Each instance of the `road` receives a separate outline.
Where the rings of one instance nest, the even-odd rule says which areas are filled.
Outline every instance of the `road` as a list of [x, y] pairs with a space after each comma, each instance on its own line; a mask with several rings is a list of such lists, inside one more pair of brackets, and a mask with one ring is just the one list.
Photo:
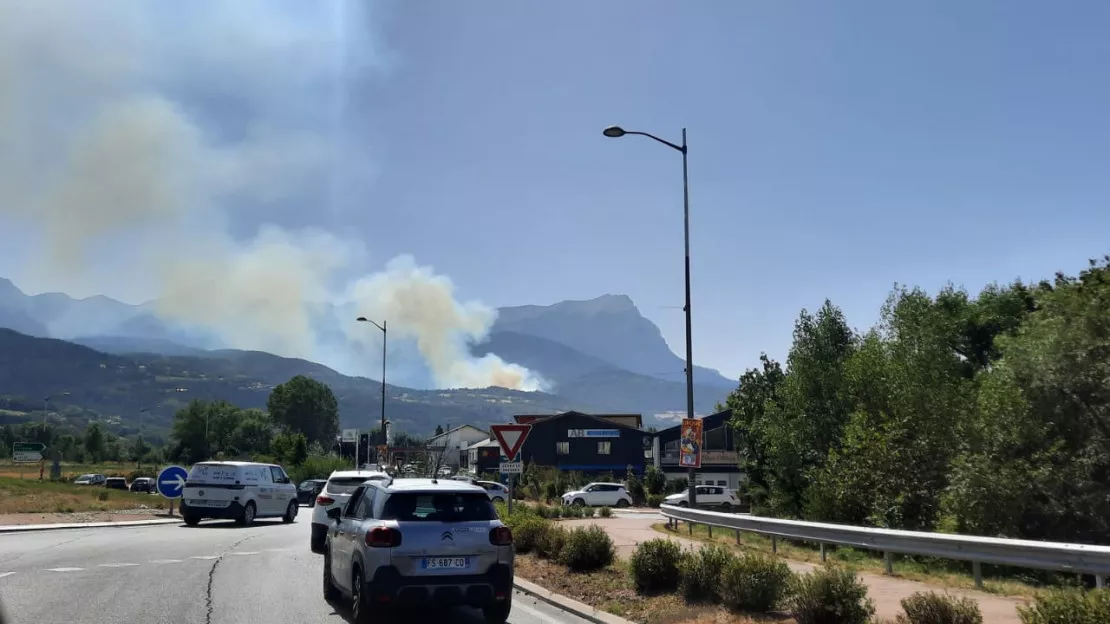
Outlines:
[[[224, 522], [206, 522], [195, 528], [173, 525], [127, 528], [81, 529], [0, 535], [0, 599], [6, 624], [230, 624], [351, 622], [347, 604], [333, 606], [323, 600], [321, 586], [322, 557], [309, 552], [309, 510], [304, 507], [293, 525], [264, 519], [248, 529]], [[516, 591], [510, 624], [585, 624], [585, 621]], [[482, 623], [481, 613], [473, 610], [458, 610], [438, 620], [462, 624]]]

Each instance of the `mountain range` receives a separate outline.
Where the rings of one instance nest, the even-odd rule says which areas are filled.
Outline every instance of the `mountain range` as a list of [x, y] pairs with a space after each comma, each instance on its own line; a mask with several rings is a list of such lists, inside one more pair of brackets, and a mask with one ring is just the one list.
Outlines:
[[[345, 375], [320, 364], [261, 352], [224, 349], [212, 338], [164, 322], [156, 316], [154, 304], [130, 305], [101, 295], [78, 300], [62, 293], [26, 294], [9, 280], [0, 278], [0, 329], [0, 360], [0, 421], [18, 421], [23, 413], [41, 410], [42, 397], [67, 390], [70, 395], [52, 400], [51, 407], [73, 419], [109, 419], [127, 432], [140, 409], [148, 408], [148, 427], [167, 427], [175, 407], [191, 398], [224, 398], [246, 407], [263, 407], [270, 388], [296, 374], [306, 374], [329, 384], [339, 398], [343, 425], [367, 427], [380, 416], [380, 382]], [[685, 411], [684, 361], [670, 350], [657, 326], [641, 315], [631, 299], [623, 295], [605, 295], [592, 300], [501, 308], [487, 339], [470, 347], [474, 355], [494, 354], [536, 372], [553, 385], [550, 393], [494, 389], [417, 390], [387, 385], [387, 415], [401, 429], [424, 436], [438, 425], [472, 424], [482, 426], [522, 413], [549, 413], [568, 409], [643, 413], [646, 426], [668, 426], [674, 422], [666, 414]], [[716, 371], [695, 366], [695, 405], [698, 413], [709, 413], [736, 385]]]

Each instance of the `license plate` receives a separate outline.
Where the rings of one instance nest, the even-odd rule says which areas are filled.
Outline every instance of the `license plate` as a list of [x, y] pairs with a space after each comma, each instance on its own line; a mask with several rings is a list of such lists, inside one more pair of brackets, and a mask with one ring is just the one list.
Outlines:
[[187, 501], [189, 505], [194, 506], [207, 506], [210, 502], [209, 500], [201, 499], [192, 499]]
[[425, 570], [446, 570], [450, 569], [454, 570], [461, 569], [465, 569], [469, 567], [469, 557], [435, 557], [433, 558], [425, 558], [421, 560], [421, 567]]

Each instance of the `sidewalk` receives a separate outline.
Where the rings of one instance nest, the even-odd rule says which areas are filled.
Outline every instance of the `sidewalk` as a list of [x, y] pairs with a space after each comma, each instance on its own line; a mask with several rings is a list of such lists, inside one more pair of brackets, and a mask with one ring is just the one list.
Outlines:
[[[877, 617], [891, 619], [902, 613], [900, 600], [918, 591], [946, 591], [953, 595], [970, 597], [978, 602], [985, 622], [992, 624], [1021, 624], [1015, 607], [1023, 602], [1018, 599], [998, 596], [978, 591], [953, 588], [945, 588], [897, 578], [861, 572], [860, 576], [868, 588], [868, 595], [875, 603]], [[656, 538], [667, 538], [677, 542], [687, 549], [698, 550], [704, 543], [699, 541], [662, 533], [653, 529], [651, 525], [659, 523], [658, 519], [626, 517], [622, 518], [564, 520], [559, 524], [569, 527], [595, 524], [605, 529], [613, 541], [619, 557], [626, 560], [640, 542]], [[803, 573], [813, 570], [816, 566], [808, 563], [784, 560], [794, 572]]]

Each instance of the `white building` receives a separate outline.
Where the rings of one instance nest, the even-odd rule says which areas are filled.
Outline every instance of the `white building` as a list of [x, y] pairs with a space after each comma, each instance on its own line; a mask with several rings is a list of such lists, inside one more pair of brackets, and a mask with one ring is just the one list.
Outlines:
[[489, 433], [471, 425], [463, 425], [427, 439], [427, 449], [437, 454], [442, 454], [442, 465], [457, 468], [468, 463], [463, 455], [463, 451], [469, 446], [489, 439]]

